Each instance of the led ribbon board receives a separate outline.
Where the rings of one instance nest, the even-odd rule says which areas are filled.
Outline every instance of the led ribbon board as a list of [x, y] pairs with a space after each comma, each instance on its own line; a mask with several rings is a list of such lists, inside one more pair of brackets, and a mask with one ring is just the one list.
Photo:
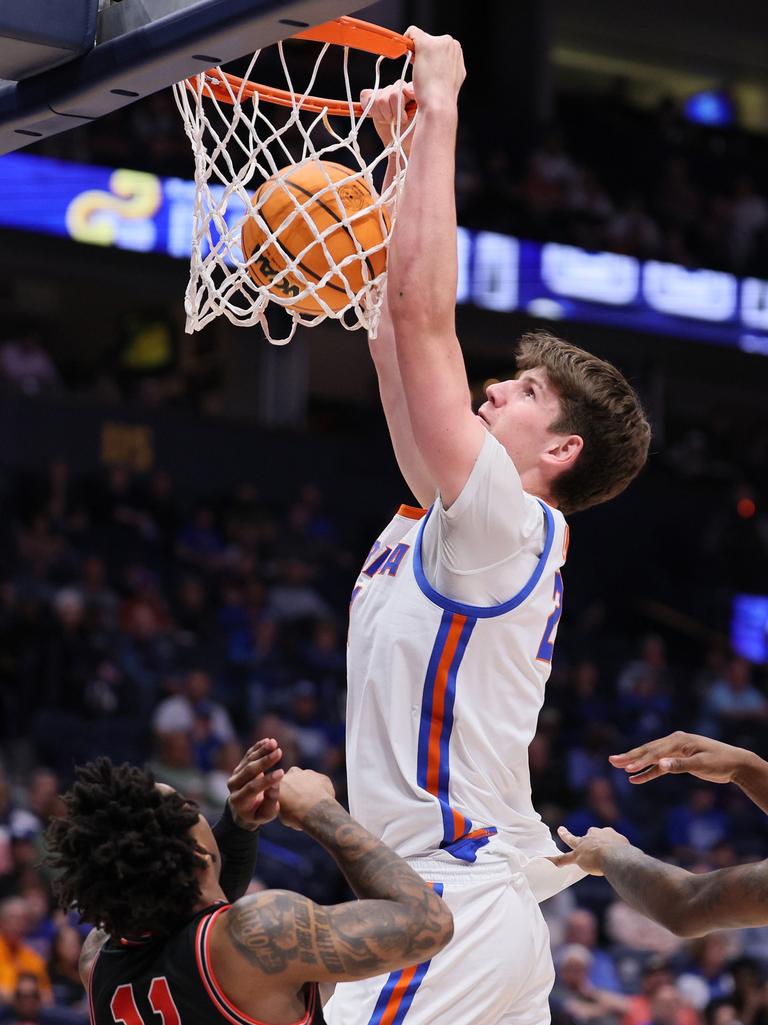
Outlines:
[[[586, 322], [724, 345], [768, 356], [768, 281], [704, 269], [690, 270], [674, 264], [639, 260], [626, 255], [590, 251], [556, 243], [537, 243], [497, 233], [459, 229], [458, 245], [459, 261], [458, 302], [498, 312], [520, 311], [544, 319]], [[12, 153], [0, 159], [0, 227], [58, 235], [80, 242], [189, 259], [192, 235], [194, 183], [126, 169], [110, 169]], [[237, 216], [237, 208], [231, 205], [228, 216]]]

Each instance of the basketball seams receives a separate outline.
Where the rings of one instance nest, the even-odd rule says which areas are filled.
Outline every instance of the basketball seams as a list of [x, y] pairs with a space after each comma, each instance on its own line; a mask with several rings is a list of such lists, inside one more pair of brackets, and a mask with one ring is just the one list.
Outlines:
[[[306, 197], [313, 200], [334, 218], [350, 239], [353, 245], [355, 254], [362, 257], [366, 263], [372, 279], [376, 276], [369, 258], [367, 254], [358, 250], [359, 241], [354, 234], [348, 224], [340, 217], [325, 203], [292, 179], [288, 177], [286, 184], [302, 193]], [[352, 181], [359, 181], [365, 185], [365, 189], [373, 204], [373, 196], [366, 182], [361, 178], [356, 178]], [[336, 197], [344, 210], [344, 217], [349, 215], [338, 192], [336, 192]], [[325, 162], [345, 171], [345, 177], [349, 176], [348, 170], [341, 165]], [[327, 187], [329, 188], [340, 183], [331, 180]]]
[[[260, 218], [248, 217], [242, 229], [243, 250], [248, 260], [260, 249], [262, 255], [245, 269], [257, 285], [289, 300], [291, 290], [284, 285], [302, 286], [292, 271], [305, 275], [305, 297], [288, 304], [300, 312], [323, 313], [327, 305], [340, 312], [345, 306], [338, 304], [343, 296], [347, 307], [355, 303], [355, 296], [367, 285], [361, 269], [363, 259], [371, 281], [385, 269], [387, 218], [377, 202], [378, 197], [364, 177], [353, 170], [335, 162], [314, 160], [278, 170], [279, 181], [274, 178], [262, 183], [252, 199]], [[358, 199], [359, 207], [350, 212], [338, 187], [342, 181]], [[313, 289], [312, 282], [319, 283], [327, 275], [341, 281], [341, 285], [329, 280]], [[343, 254], [341, 239], [346, 239], [352, 250]], [[308, 171], [306, 184], [296, 180], [303, 170]], [[330, 189], [334, 197], [320, 198]], [[312, 191], [313, 177], [317, 183], [317, 191]], [[273, 287], [279, 273], [281, 283]], [[297, 249], [294, 240], [302, 244]]]

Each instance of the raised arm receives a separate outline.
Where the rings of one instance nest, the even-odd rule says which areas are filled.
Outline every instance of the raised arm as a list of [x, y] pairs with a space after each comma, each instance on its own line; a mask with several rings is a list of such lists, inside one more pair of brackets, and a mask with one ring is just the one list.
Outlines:
[[376, 340], [369, 338], [369, 347], [376, 368], [381, 401], [397, 463], [404, 480], [421, 507], [428, 508], [434, 500], [437, 490], [437, 485], [420, 452], [415, 439], [397, 360], [394, 329], [385, 298]]
[[300, 984], [310, 981], [343, 981], [376, 975], [428, 960], [450, 940], [453, 929], [451, 913], [439, 896], [398, 856], [355, 822], [333, 798], [328, 780], [315, 774], [292, 768], [281, 783], [281, 819], [292, 827], [303, 829], [330, 852], [360, 899], [356, 902], [324, 907], [290, 891], [270, 891], [241, 899], [233, 906], [214, 935], [214, 969], [230, 999], [252, 990], [251, 976], [243, 972], [243, 965], [273, 980], [274, 985]]
[[446, 507], [457, 498], [468, 478], [484, 440], [484, 428], [472, 412], [469, 388], [461, 350], [455, 331], [455, 304], [457, 281], [457, 249], [454, 187], [457, 98], [465, 73], [460, 45], [448, 36], [433, 37], [413, 27], [408, 32], [415, 44], [413, 85], [419, 112], [408, 170], [389, 253], [388, 274], [388, 301], [394, 329], [399, 369], [414, 439], [430, 480], [435, 482]]
[[[380, 396], [395, 456], [403, 478], [421, 506], [428, 507], [434, 500], [437, 488], [422, 458], [414, 437], [398, 364], [394, 330], [385, 294], [376, 338], [369, 337], [369, 347], [377, 374]], [[379, 90], [371, 108], [371, 119], [382, 142], [386, 147], [391, 141], [399, 120], [401, 137], [413, 120], [413, 115], [408, 113], [407, 106], [414, 96], [412, 83], [398, 84]], [[382, 192], [386, 192], [398, 170], [396, 155], [391, 154], [388, 161]], [[403, 140], [402, 147], [407, 158], [410, 154], [416, 124]], [[370, 90], [363, 90], [360, 101], [365, 105], [370, 101]]]
[[284, 770], [274, 768], [283, 755], [274, 738], [264, 738], [248, 749], [228, 779], [229, 796], [221, 817], [212, 828], [219, 850], [221, 862], [219, 883], [228, 900], [233, 901], [244, 895], [253, 877], [258, 847], [257, 830], [276, 817], [278, 809], [278, 788]]
[[610, 758], [612, 766], [625, 770], [633, 784], [643, 784], [667, 774], [689, 773], [703, 780], [719, 783], [735, 783], [763, 811], [768, 813], [768, 764], [753, 752], [698, 735], [677, 731], [672, 734]]
[[612, 829], [591, 828], [585, 837], [576, 837], [562, 826], [558, 832], [571, 849], [570, 853], [551, 859], [560, 865], [577, 864], [592, 875], [604, 875], [616, 892], [626, 903], [679, 936], [688, 937], [701, 936], [718, 929], [764, 926], [768, 924], [768, 861], [699, 874], [662, 863], [632, 846]]

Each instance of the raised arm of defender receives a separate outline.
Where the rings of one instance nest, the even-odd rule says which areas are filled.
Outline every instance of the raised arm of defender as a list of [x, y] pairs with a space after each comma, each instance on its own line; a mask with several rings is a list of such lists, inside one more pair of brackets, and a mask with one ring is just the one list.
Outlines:
[[326, 907], [320, 906], [300, 895], [289, 891], [269, 891], [239, 900], [218, 924], [211, 943], [214, 970], [227, 996], [246, 1011], [252, 1003], [255, 972], [262, 999], [267, 999], [270, 987], [285, 989], [286, 984], [313, 981], [343, 981], [379, 974], [428, 960], [448, 943], [453, 929], [451, 913], [438, 895], [405, 862], [353, 820], [334, 799], [329, 779], [294, 767], [282, 780], [280, 789], [281, 819], [287, 824], [308, 833], [331, 853], [361, 901]]
[[763, 811], [768, 815], [768, 764], [755, 753], [699, 735], [678, 731], [668, 736], [648, 743], [623, 754], [609, 757], [612, 765], [625, 771], [633, 784], [643, 784], [666, 774], [689, 773], [703, 780], [719, 783], [735, 783]]
[[[681, 936], [699, 936], [717, 929], [762, 926], [768, 924], [768, 861], [700, 874], [695, 874], [660, 862], [628, 844], [627, 840], [611, 829], [590, 829], [585, 837], [577, 837], [561, 826], [559, 835], [572, 851], [551, 860], [560, 865], [575, 863], [591, 874], [604, 875], [621, 898], [634, 908]], [[689, 772], [701, 779], [719, 783], [735, 782], [764, 811], [768, 811], [768, 763], [752, 753], [705, 737], [678, 732], [609, 759], [614, 766], [625, 770], [635, 784], [643, 784], [669, 773]]]

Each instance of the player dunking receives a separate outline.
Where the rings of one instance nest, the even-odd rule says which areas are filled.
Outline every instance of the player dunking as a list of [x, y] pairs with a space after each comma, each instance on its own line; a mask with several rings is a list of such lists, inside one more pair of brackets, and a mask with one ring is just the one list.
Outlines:
[[[264, 772], [281, 756], [275, 741], [265, 741], [250, 751], [230, 781], [232, 811], [239, 805], [246, 828], [228, 811], [216, 829], [222, 847], [196, 807], [171, 788], [157, 786], [149, 773], [102, 759], [78, 770], [75, 784], [66, 796], [67, 814], [52, 824], [46, 838], [63, 906], [74, 905], [86, 920], [100, 927], [88, 934], [79, 969], [88, 991], [92, 1025], [250, 1025], [305, 1025], [312, 1020], [317, 982], [351, 979], [403, 967], [431, 956], [444, 946], [452, 934], [451, 915], [440, 896], [398, 857], [351, 819], [334, 799], [331, 783], [325, 776], [293, 768], [276, 785]], [[252, 875], [254, 848], [249, 829], [279, 813], [284, 824], [306, 831], [330, 852], [361, 900], [326, 908], [289, 891], [268, 891], [241, 897]]]
[[[527, 750], [536, 728], [562, 606], [567, 515], [608, 499], [622, 491], [646, 463], [650, 430], [636, 395], [616, 368], [549, 334], [527, 335], [519, 344], [517, 377], [491, 386], [477, 416], [471, 410], [468, 383], [454, 325], [457, 276], [454, 162], [458, 94], [465, 74], [460, 44], [411, 29], [415, 47], [413, 83], [403, 94], [419, 104], [410, 161], [389, 256], [388, 303], [378, 337], [371, 345], [392, 442], [403, 476], [425, 511], [403, 507], [375, 542], [354, 588], [350, 613], [347, 738], [350, 804], [354, 815], [411, 863], [424, 878], [441, 883], [455, 917], [455, 938], [448, 947], [398, 991], [390, 978], [339, 986], [325, 1013], [330, 1025], [539, 1025], [549, 1019], [547, 999], [553, 976], [547, 931], [536, 903], [580, 877], [573, 869], [557, 869], [545, 858], [557, 849], [531, 803]], [[376, 101], [373, 120], [386, 142], [403, 98], [392, 88]]]

